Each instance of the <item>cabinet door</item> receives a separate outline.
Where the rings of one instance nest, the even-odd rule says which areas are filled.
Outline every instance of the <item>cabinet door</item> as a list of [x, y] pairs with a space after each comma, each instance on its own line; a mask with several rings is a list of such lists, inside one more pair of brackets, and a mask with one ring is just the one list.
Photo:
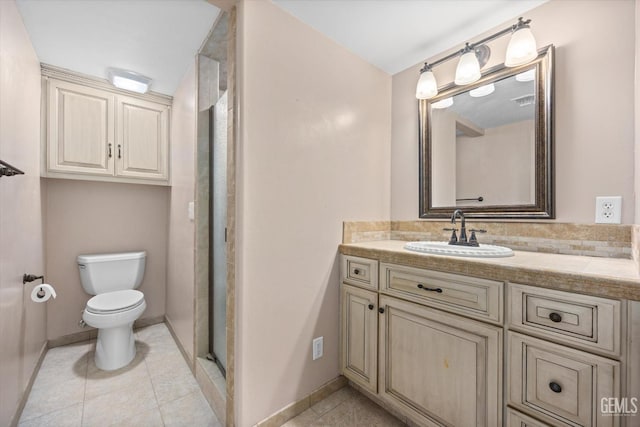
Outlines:
[[380, 296], [380, 306], [385, 310], [380, 319], [380, 382], [380, 396], [421, 425], [492, 427], [502, 425], [502, 329], [492, 326], [386, 296]]
[[118, 96], [117, 104], [116, 175], [121, 177], [140, 178], [155, 180], [168, 180], [169, 173], [168, 138], [168, 123], [169, 107], [164, 105], [127, 97]]
[[378, 316], [377, 293], [352, 286], [343, 284], [341, 288], [341, 309], [342, 313], [341, 330], [341, 370], [346, 377], [372, 392], [377, 394], [377, 336]]
[[49, 89], [48, 106], [48, 138], [47, 171], [58, 172], [112, 176], [114, 168], [114, 119], [115, 97], [107, 92], [67, 82], [50, 79], [48, 85]]

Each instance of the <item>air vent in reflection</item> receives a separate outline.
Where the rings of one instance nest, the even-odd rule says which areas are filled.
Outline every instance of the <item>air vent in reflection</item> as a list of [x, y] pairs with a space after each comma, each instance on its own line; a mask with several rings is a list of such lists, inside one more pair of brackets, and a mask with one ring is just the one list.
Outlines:
[[528, 95], [526, 95], [516, 98], [511, 100], [515, 102], [519, 105], [518, 106], [522, 107], [533, 104], [535, 101], [535, 96], [532, 94]]

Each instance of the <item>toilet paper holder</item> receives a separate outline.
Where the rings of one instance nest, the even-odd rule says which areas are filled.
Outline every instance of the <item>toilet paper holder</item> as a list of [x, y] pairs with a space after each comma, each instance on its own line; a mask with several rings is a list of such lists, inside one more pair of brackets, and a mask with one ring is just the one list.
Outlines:
[[34, 275], [25, 273], [23, 276], [23, 284], [24, 284], [37, 280], [42, 280], [42, 284], [44, 284], [44, 277], [43, 275], [39, 276]]
[[[42, 284], [44, 284], [44, 277], [43, 275], [39, 276], [34, 275], [25, 273], [23, 276], [23, 284], [24, 284], [35, 281], [36, 280], [42, 280]], [[41, 287], [37, 295], [41, 298], [44, 297], [45, 294]]]

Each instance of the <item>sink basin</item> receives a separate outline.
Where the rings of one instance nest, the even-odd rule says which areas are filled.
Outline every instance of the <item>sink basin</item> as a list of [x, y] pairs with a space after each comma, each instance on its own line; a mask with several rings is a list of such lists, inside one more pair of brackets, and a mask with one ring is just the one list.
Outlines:
[[463, 257], [486, 258], [490, 258], [509, 257], [514, 255], [513, 250], [506, 247], [485, 244], [481, 244], [477, 247], [449, 245], [448, 242], [424, 241], [408, 242], [403, 248], [409, 250], [419, 252], [439, 255], [443, 255]]

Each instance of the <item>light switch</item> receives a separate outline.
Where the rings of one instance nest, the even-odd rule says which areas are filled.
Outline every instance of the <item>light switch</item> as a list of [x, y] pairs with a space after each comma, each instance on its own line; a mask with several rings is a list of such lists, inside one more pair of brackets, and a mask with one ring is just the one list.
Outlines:
[[192, 201], [188, 203], [188, 218], [190, 221], [194, 221], [195, 217], [195, 203], [196, 202]]

